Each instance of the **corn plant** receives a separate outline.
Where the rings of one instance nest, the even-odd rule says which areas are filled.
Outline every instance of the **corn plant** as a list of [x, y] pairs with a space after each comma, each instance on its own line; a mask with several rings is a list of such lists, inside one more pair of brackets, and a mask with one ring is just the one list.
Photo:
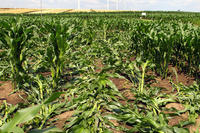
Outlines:
[[199, 98], [200, 100], [199, 92], [200, 88], [200, 84], [195, 82], [194, 84], [190, 86], [186, 86], [180, 83], [181, 84], [172, 84], [174, 85], [174, 89], [176, 89], [178, 91], [177, 96], [179, 102], [186, 106], [186, 109], [191, 113], [189, 114], [193, 114], [196, 118], [198, 116], [199, 112], [200, 105]]
[[137, 109], [133, 110], [131, 110], [126, 108], [125, 107], [119, 116], [116, 119], [125, 121], [128, 125], [133, 125], [134, 127], [128, 130], [124, 130], [127, 132], [139, 132], [143, 133], [148, 132], [169, 133], [189, 133], [189, 130], [185, 128], [181, 127], [175, 127], [177, 126], [171, 127], [168, 124], [167, 116], [165, 114], [161, 113], [157, 115], [156, 115], [151, 112], [147, 112], [147, 114], [138, 113], [140, 112]]
[[89, 132], [93, 133], [98, 132], [105, 132], [110, 130], [107, 128], [115, 128], [115, 127], [107, 118], [103, 116], [104, 112], [103, 110], [112, 110], [111, 105], [118, 104], [117, 99], [115, 96], [122, 97], [120, 93], [118, 93], [118, 91], [115, 85], [107, 78], [115, 76], [114, 77], [118, 76], [116, 75], [105, 73], [110, 69], [104, 69], [102, 72], [98, 73], [92, 73], [85, 75], [84, 79], [86, 79], [86, 80], [79, 84], [80, 87], [75, 87], [76, 91], [73, 91], [76, 93], [77, 97], [75, 97], [72, 101], [72, 107], [77, 109], [75, 110], [77, 110], [74, 115], [71, 119], [69, 124], [65, 126], [65, 129], [69, 132], [79, 132], [77, 131]]
[[51, 32], [48, 35], [48, 39], [49, 47], [47, 47], [46, 55], [45, 59], [46, 57], [47, 64], [50, 64], [51, 68], [51, 72], [53, 83], [53, 88], [56, 88], [58, 84], [59, 79], [63, 71], [66, 55], [67, 50], [69, 50], [70, 43], [69, 40], [72, 30], [67, 24], [63, 23], [60, 21], [55, 21], [50, 24], [48, 24], [46, 25]]
[[144, 86], [145, 82], [144, 84], [145, 72], [146, 68], [149, 62], [150, 61], [146, 61], [146, 62], [142, 64], [142, 75], [139, 87], [139, 92], [142, 93], [144, 92]]
[[7, 56], [7, 50], [3, 51], [1, 51], [0, 54], [0, 78], [1, 80], [5, 80], [9, 78], [9, 73], [11, 72], [9, 62], [9, 60]]
[[25, 76], [26, 71], [23, 66], [24, 61], [25, 63], [26, 57], [27, 45], [31, 44], [30, 43], [29, 41], [33, 35], [32, 33], [33, 29], [33, 26], [29, 26], [24, 24], [22, 19], [12, 18], [14, 19], [10, 19], [10, 22], [5, 22], [3, 23], [4, 29], [4, 35], [6, 44], [9, 48], [8, 55], [9, 56], [12, 73], [11, 72], [12, 77], [15, 87], [19, 87], [26, 81], [24, 81], [26, 78], [26, 74]]
[[171, 117], [170, 114], [166, 114], [161, 111], [161, 107], [171, 102], [175, 102], [175, 100], [170, 96], [158, 93], [160, 92], [159, 88], [152, 88], [148, 90], [145, 90], [143, 94], [142, 93], [138, 93], [138, 90], [133, 90], [134, 95], [135, 99], [133, 103], [129, 103], [125, 106], [121, 106], [115, 105], [115, 109], [117, 109], [120, 111], [117, 111], [113, 114], [108, 115], [107, 117], [111, 119], [114, 119], [118, 121], [123, 121], [127, 125], [131, 126], [133, 128], [129, 129], [122, 129], [123, 131], [128, 132], [150, 132], [169, 133], [167, 132], [174, 133], [180, 133], [182, 132], [189, 133], [188, 129], [184, 128], [184, 126], [191, 124], [193, 122], [189, 121], [185, 122], [183, 125], [169, 126], [168, 123], [168, 119]]
[[171, 64], [176, 65], [181, 71], [185, 70], [190, 73], [194, 73], [194, 71], [199, 71], [199, 51], [196, 50], [199, 49], [199, 40], [197, 36], [199, 33], [196, 27], [191, 25], [192, 24], [187, 24], [179, 23], [175, 21], [171, 22], [171, 24], [168, 24], [162, 21], [156, 21], [151, 23], [147, 22], [135, 22], [135, 23], [132, 28], [131, 34], [132, 34], [131, 38], [132, 42], [131, 46], [132, 50], [134, 50], [137, 55], [137, 56], [141, 56], [143, 60], [149, 60], [153, 62], [156, 66], [155, 68], [158, 74], [159, 74], [164, 78], [166, 78], [168, 74], [168, 65]]
[[[2, 133], [6, 133], [17, 132], [22, 133], [24, 132], [23, 129], [16, 125], [19, 125], [20, 123], [24, 123], [29, 121], [33, 119], [37, 115], [39, 111], [42, 107], [44, 105], [50, 104], [52, 102], [58, 98], [62, 93], [58, 92], [56, 93], [55, 93], [47, 99], [45, 101], [43, 104], [40, 104], [27, 108], [17, 111], [17, 112], [11, 120], [4, 124], [0, 127], [0, 132]], [[47, 132], [47, 130], [57, 132], [62, 132], [61, 130], [54, 128], [48, 128], [50, 129], [46, 129]], [[43, 130], [37, 130], [37, 132], [41, 131]], [[29, 131], [31, 132], [35, 132], [34, 129], [33, 131]]]
[[1, 114], [0, 117], [1, 118], [0, 123], [0, 127], [10, 119], [11, 119], [11, 117], [16, 110], [17, 110], [19, 106], [15, 105], [17, 106], [11, 105], [10, 105], [5, 101], [7, 100], [3, 100], [3, 104], [1, 104], [0, 109]]

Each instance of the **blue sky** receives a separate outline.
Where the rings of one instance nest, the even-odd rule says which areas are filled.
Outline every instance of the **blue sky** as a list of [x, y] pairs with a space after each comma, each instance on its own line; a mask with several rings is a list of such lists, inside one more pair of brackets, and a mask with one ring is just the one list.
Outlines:
[[[119, 0], [119, 9], [122, 10], [165, 10], [175, 11], [179, 10], [186, 11], [193, 11], [200, 12], [200, 0]], [[40, 0], [0, 0], [1, 4], [0, 3], [0, 8], [40, 8]], [[57, 8], [76, 9], [77, 7], [77, 1], [79, 0], [42, 0], [43, 2], [43, 7], [46, 8]], [[80, 3], [81, 9], [106, 9], [106, 6], [107, 0], [80, 0]], [[109, 0], [110, 2], [110, 9], [116, 9], [116, 3], [115, 5], [116, 0]]]

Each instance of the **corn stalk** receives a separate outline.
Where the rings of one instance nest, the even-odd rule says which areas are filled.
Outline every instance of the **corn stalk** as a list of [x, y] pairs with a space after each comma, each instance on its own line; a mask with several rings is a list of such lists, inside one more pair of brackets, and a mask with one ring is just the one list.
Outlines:
[[60, 21], [55, 21], [48, 25], [49, 30], [51, 31], [48, 36], [49, 40], [48, 39], [49, 47], [47, 48], [46, 59], [51, 67], [51, 74], [53, 81], [53, 88], [56, 88], [58, 84], [60, 78], [63, 71], [65, 61], [66, 57], [65, 54], [66, 52], [69, 48], [69, 44], [70, 42], [68, 41], [71, 31], [71, 29], [65, 24]]
[[5, 33], [4, 35], [6, 44], [9, 48], [8, 56], [9, 56], [11, 68], [12, 68], [12, 77], [15, 88], [18, 87], [19, 87], [23, 84], [26, 77], [25, 75], [26, 71], [23, 66], [23, 64], [26, 59], [26, 51], [27, 51], [26, 47], [28, 44], [30, 39], [33, 35], [32, 34], [33, 26], [29, 26], [25, 25], [22, 21], [22, 19], [18, 19], [14, 18], [15, 19], [11, 19], [10, 22], [4, 23], [3, 22]]

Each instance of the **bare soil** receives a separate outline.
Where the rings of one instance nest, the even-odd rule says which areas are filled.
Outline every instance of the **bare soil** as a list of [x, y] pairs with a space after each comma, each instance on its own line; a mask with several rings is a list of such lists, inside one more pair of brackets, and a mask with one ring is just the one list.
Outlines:
[[72, 117], [72, 116], [74, 112], [75, 111], [69, 111], [65, 112], [61, 114], [56, 116], [57, 117], [52, 118], [52, 120], [57, 119], [59, 119], [54, 123], [57, 128], [63, 129], [64, 126], [66, 121], [71, 117]]
[[14, 89], [13, 91], [13, 87], [11, 81], [0, 81], [1, 86], [0, 87], [0, 104], [4, 101], [2, 100], [6, 100], [7, 103], [15, 105], [19, 103], [23, 103], [25, 101], [22, 99], [26, 98], [26, 94], [22, 93], [24, 92], [19, 92], [13, 93]]
[[[176, 84], [181, 83], [186, 86], [189, 86], [193, 84], [195, 80], [195, 78], [191, 76], [189, 76], [182, 72], [178, 71], [178, 69], [177, 68], [172, 66], [173, 65], [169, 65], [168, 70], [169, 68], [169, 74], [171, 74], [167, 77], [169, 78], [164, 79], [160, 76], [156, 75], [155, 73], [150, 71], [151, 72], [147, 72], [147, 75], [152, 75], [156, 77], [155, 80], [156, 81], [151, 84], [152, 87], [158, 87], [165, 88], [164, 92], [167, 93], [171, 93], [172, 91], [172, 85], [171, 81]], [[177, 74], [177, 76], [174, 72], [173, 69], [176, 70]]]
[[174, 108], [179, 111], [186, 109], [185, 108], [182, 104], [176, 103], [170, 103], [165, 106], [167, 109]]
[[46, 77], [51, 75], [51, 72], [44, 72], [40, 73], [42, 76]]
[[[188, 130], [189, 128], [190, 133], [195, 133], [197, 132], [195, 131], [199, 131], [200, 132], [200, 129], [199, 126], [200, 126], [200, 115], [196, 120], [196, 124], [195, 125], [187, 126]], [[199, 128], [199, 129], [199, 130], [197, 129]]]

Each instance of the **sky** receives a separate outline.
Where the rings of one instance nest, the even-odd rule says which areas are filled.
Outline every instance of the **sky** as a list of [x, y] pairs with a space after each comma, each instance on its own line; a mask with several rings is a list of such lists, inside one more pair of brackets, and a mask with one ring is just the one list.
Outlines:
[[[179, 10], [184, 11], [189, 11], [200, 12], [200, 0], [118, 0], [119, 1], [119, 10], [148, 10], [175, 11]], [[41, 0], [0, 0], [0, 8], [40, 8], [40, 2]], [[78, 7], [78, 0], [42, 0], [42, 2], [43, 8], [60, 8], [73, 9], [77, 9]], [[107, 0], [80, 0], [80, 8], [83, 9], [106, 9], [107, 7]], [[116, 8], [116, 0], [109, 0], [109, 6], [111, 10], [115, 10]]]

